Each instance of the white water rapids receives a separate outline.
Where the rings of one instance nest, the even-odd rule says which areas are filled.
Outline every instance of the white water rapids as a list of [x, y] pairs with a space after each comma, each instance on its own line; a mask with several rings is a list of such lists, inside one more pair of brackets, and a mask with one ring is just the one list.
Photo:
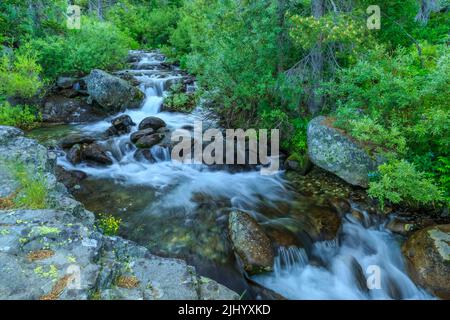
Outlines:
[[[348, 217], [344, 221], [338, 243], [314, 243], [312, 252], [307, 255], [303, 249], [295, 248], [281, 248], [274, 267], [274, 272], [254, 277], [255, 281], [291, 299], [424, 299], [432, 297], [416, 286], [406, 275], [399, 246], [394, 236], [378, 223], [372, 223], [368, 229], [358, 221]], [[133, 155], [136, 149], [129, 141], [130, 133], [101, 142], [108, 145], [114, 158], [114, 164], [104, 167], [96, 167], [84, 164], [73, 166], [63, 156], [59, 158], [59, 164], [70, 170], [81, 170], [87, 173], [91, 179], [110, 179], [123, 185], [142, 185], [149, 186], [157, 190], [157, 198], [149, 204], [149, 214], [163, 216], [166, 209], [182, 208], [186, 212], [195, 211], [196, 203], [191, 199], [195, 193], [205, 194], [215, 199], [225, 198], [231, 200], [232, 207], [251, 210], [263, 199], [268, 203], [279, 201], [290, 201], [291, 196], [281, 175], [264, 176], [258, 171], [232, 173], [225, 170], [211, 170], [205, 165], [189, 165], [170, 161], [169, 150], [159, 147], [151, 148], [152, 156], [158, 160], [155, 164], [136, 160]], [[177, 70], [169, 71], [161, 66], [165, 58], [157, 53], [145, 53], [133, 52], [141, 56], [141, 60], [131, 72], [140, 83], [140, 89], [147, 95], [143, 108], [136, 110], [128, 110], [113, 117], [128, 114], [136, 124], [149, 116], [156, 116], [164, 120], [171, 130], [193, 124], [193, 120], [203, 120], [202, 110], [198, 109], [191, 114], [160, 112], [167, 84], [182, 79]], [[369, 290], [365, 287], [367, 272], [371, 265], [379, 267], [381, 279], [381, 288]], [[98, 136], [110, 126], [112, 117], [99, 122], [79, 126], [82, 132]]]

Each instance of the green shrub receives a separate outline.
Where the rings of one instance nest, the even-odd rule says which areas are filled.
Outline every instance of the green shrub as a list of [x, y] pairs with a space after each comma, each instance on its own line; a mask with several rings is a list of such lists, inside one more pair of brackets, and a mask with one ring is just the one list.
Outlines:
[[68, 30], [66, 34], [62, 36], [57, 35], [34, 39], [30, 40], [30, 45], [37, 53], [39, 61], [43, 68], [46, 77], [53, 79], [60, 75], [80, 75], [85, 74], [96, 68], [110, 70], [120, 68], [123, 64], [129, 49], [136, 47], [136, 43], [112, 24], [107, 22], [97, 21], [88, 17], [82, 20], [82, 28], [79, 30]]
[[16, 50], [13, 55], [0, 55], [0, 96], [29, 98], [37, 94], [39, 90], [44, 86], [40, 79], [40, 74], [42, 70], [41, 66], [37, 62], [37, 56], [31, 51], [29, 46], [25, 46], [22, 50]]
[[411, 206], [417, 207], [421, 205], [426, 205], [435, 204], [443, 200], [443, 196], [441, 190], [433, 184], [432, 179], [426, 177], [423, 172], [418, 172], [414, 165], [404, 160], [389, 162], [378, 167], [379, 175], [376, 180], [370, 182], [369, 187], [368, 194], [379, 201], [382, 207], [388, 201], [394, 204], [398, 204], [402, 203]]
[[15, 206], [19, 208], [36, 209], [42, 209], [46, 208], [48, 201], [48, 189], [45, 177], [41, 172], [33, 172], [31, 169], [24, 165], [19, 163], [11, 164], [12, 171], [20, 186], [19, 191], [14, 200]]
[[41, 119], [40, 114], [38, 114], [34, 107], [18, 105], [16, 106], [11, 106], [9, 103], [5, 102], [0, 104], [0, 125], [12, 126], [21, 128], [26, 130], [34, 128], [39, 125]]
[[120, 226], [122, 220], [111, 215], [105, 214], [100, 214], [99, 219], [98, 217], [97, 223], [99, 227], [105, 235], [112, 236], [113, 236], [117, 235], [119, 230]]

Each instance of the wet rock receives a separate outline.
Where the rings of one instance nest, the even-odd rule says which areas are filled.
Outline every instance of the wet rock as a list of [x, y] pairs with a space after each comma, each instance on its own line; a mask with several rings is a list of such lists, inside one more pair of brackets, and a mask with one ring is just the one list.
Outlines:
[[308, 153], [311, 160], [314, 164], [323, 169], [336, 175], [347, 182], [353, 185], [368, 188], [368, 176], [370, 172], [376, 171], [378, 165], [381, 164], [381, 160], [375, 162], [365, 149], [354, 141], [340, 130], [332, 127], [332, 119], [320, 116], [315, 118], [309, 123], [307, 132], [308, 142]]
[[132, 143], [135, 143], [140, 139], [145, 136], [147, 136], [151, 135], [155, 133], [155, 130], [151, 128], [146, 129], [137, 131], [132, 134], [131, 133], [130, 139]]
[[99, 119], [99, 112], [94, 108], [95, 106], [88, 104], [85, 98], [70, 98], [74, 96], [67, 91], [70, 97], [59, 95], [47, 97], [43, 106], [40, 111], [42, 115], [42, 121], [50, 123], [63, 123], [86, 122]]
[[113, 162], [111, 158], [106, 152], [103, 147], [96, 143], [94, 143], [87, 145], [83, 146], [82, 151], [83, 159], [104, 165], [111, 165]]
[[164, 137], [164, 135], [163, 134], [155, 133], [157, 134], [147, 135], [149, 136], [144, 136], [141, 138], [135, 143], [136, 147], [141, 148], [150, 148], [155, 145], [159, 143]]
[[264, 230], [271, 240], [273, 244], [277, 247], [303, 247], [303, 245], [298, 237], [294, 233], [282, 226], [274, 225], [270, 225], [268, 226], [264, 226]]
[[107, 131], [107, 135], [110, 136], [119, 136], [121, 135], [130, 133], [132, 129], [132, 127], [136, 125], [132, 120], [130, 116], [126, 115], [123, 115], [116, 118], [111, 121], [112, 125]]
[[143, 120], [139, 125], [139, 130], [142, 130], [146, 129], [151, 128], [156, 131], [157, 130], [161, 128], [166, 126], [166, 124], [162, 119], [155, 117], [151, 116], [153, 117], [148, 117]]
[[68, 149], [77, 144], [90, 144], [96, 141], [97, 140], [93, 137], [88, 135], [79, 134], [75, 134], [69, 136], [65, 138], [60, 142], [60, 146], [65, 149]]
[[261, 227], [253, 218], [246, 213], [239, 211], [234, 211], [230, 213], [228, 226], [230, 238], [235, 252], [240, 258], [242, 260], [244, 269], [251, 274], [272, 270], [274, 261], [274, 255], [272, 245], [270, 240]]
[[73, 88], [73, 86], [80, 80], [77, 78], [71, 77], [67, 77], [61, 76], [60, 78], [59, 76], [56, 83], [59, 88], [66, 89]]
[[412, 232], [415, 226], [411, 223], [407, 221], [398, 218], [394, 218], [387, 224], [386, 228], [392, 232], [397, 233], [402, 235], [406, 235]]
[[409, 267], [410, 274], [415, 281], [420, 285], [426, 288], [441, 298], [446, 299], [450, 299], [450, 224], [433, 226], [416, 232], [403, 244], [402, 251]]
[[124, 80], [100, 70], [96, 69], [91, 71], [90, 75], [85, 78], [87, 89], [91, 99], [95, 101], [105, 110], [109, 113], [114, 113], [123, 111], [127, 108], [139, 108], [145, 95], [138, 89], [130, 85]]
[[313, 165], [309, 158], [307, 154], [306, 154], [302, 156], [294, 155], [289, 156], [284, 163], [284, 166], [286, 170], [296, 171], [297, 172], [302, 175], [306, 175], [312, 168]]
[[75, 165], [76, 165], [82, 162], [83, 158], [83, 154], [81, 146], [79, 144], [75, 144], [77, 145], [72, 146], [70, 150], [67, 153], [66, 157], [69, 162]]
[[147, 161], [151, 163], [155, 163], [156, 162], [150, 150], [151, 149], [140, 149], [136, 150], [133, 156], [137, 161]]
[[351, 212], [351, 206], [349, 202], [345, 199], [341, 198], [330, 198], [329, 201], [330, 205], [335, 208], [337, 212], [341, 215]]

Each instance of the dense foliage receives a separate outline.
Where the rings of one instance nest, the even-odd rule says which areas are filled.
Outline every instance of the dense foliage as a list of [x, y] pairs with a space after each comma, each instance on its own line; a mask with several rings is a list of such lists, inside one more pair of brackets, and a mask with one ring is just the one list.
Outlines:
[[[40, 93], [60, 75], [83, 75], [93, 68], [114, 69], [123, 64], [128, 48], [159, 48], [173, 61], [197, 76], [203, 96], [221, 117], [225, 126], [281, 128], [283, 152], [300, 157], [307, 151], [306, 128], [310, 118], [320, 113], [332, 116], [336, 125], [361, 142], [372, 154], [381, 154], [387, 161], [372, 177], [369, 194], [382, 202], [400, 203], [415, 206], [448, 203], [450, 198], [450, 162], [449, 59], [448, 38], [450, 27], [449, 0], [436, 1], [440, 6], [431, 12], [421, 12], [421, 3], [429, 0], [377, 0], [381, 10], [381, 30], [368, 30], [367, 24], [369, 0], [344, 1], [340, 0], [121, 0], [98, 1], [84, 0], [71, 1], [82, 7], [83, 18], [81, 30], [68, 30], [65, 25], [67, 1], [40, 1], [5, 0], [0, 3], [0, 40], [4, 47], [0, 62], [0, 123], [26, 125], [27, 119], [34, 123], [30, 107], [13, 107], [3, 101], [10, 97], [32, 97]], [[192, 107], [192, 97], [174, 91], [167, 101], [168, 107], [186, 111]]]

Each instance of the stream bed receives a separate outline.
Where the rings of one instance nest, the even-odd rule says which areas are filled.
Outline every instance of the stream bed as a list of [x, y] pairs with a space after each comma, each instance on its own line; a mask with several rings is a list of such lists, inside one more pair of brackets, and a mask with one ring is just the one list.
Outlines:
[[[349, 213], [345, 213], [338, 231], [330, 238], [317, 236], [316, 219], [332, 209], [318, 204], [314, 198], [297, 194], [285, 179], [283, 172], [268, 177], [255, 170], [230, 171], [225, 168], [219, 169], [200, 164], [189, 165], [171, 161], [169, 149], [155, 145], [151, 150], [155, 163], [134, 159], [136, 147], [129, 142], [133, 128], [131, 133], [103, 140], [102, 144], [109, 150], [114, 164], [107, 166], [95, 166], [87, 164], [73, 165], [66, 160], [64, 153], [59, 154], [58, 164], [68, 170], [80, 170], [88, 175], [74, 196], [95, 214], [111, 214], [123, 220], [119, 235], [145, 246], [157, 255], [182, 258], [195, 267], [200, 274], [214, 279], [248, 298], [256, 298], [238, 264], [228, 238], [228, 213], [236, 209], [249, 213], [267, 230], [277, 233], [282, 245], [278, 249], [273, 272], [252, 276], [253, 281], [290, 299], [431, 299], [430, 295], [414, 284], [407, 275], [400, 250], [401, 239], [384, 228], [386, 222], [361, 210], [362, 219], [357, 219]], [[164, 120], [170, 130], [191, 126], [194, 120], [204, 120], [204, 114], [200, 107], [191, 114], [160, 112], [168, 85], [180, 79], [182, 75], [175, 69], [162, 68], [164, 57], [157, 53], [134, 52], [142, 59], [129, 73], [133, 74], [146, 98], [142, 108], [124, 112], [94, 123], [53, 126], [33, 130], [28, 135], [49, 146], [56, 145], [59, 140], [72, 133], [81, 133], [99, 137], [108, 129], [113, 118], [126, 114], [137, 124], [149, 116], [156, 116]], [[366, 284], [368, 277], [378, 272], [380, 277], [380, 286], [369, 290]]]

